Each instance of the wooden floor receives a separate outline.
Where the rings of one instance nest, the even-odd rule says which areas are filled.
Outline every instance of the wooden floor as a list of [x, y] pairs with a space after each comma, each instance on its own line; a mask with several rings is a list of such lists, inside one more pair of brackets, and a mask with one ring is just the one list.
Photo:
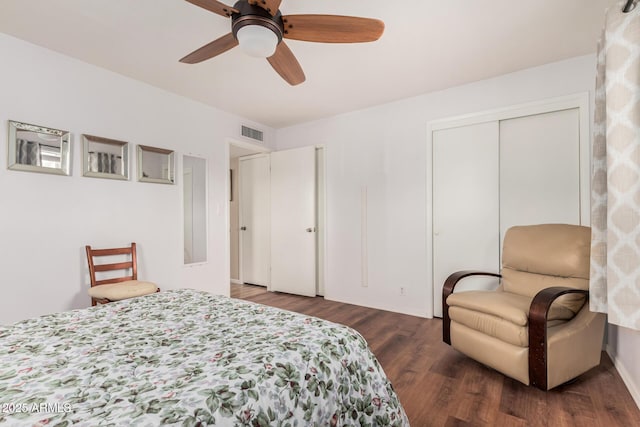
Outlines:
[[640, 426], [640, 412], [608, 356], [603, 352], [601, 365], [584, 374], [571, 384], [561, 386], [548, 392], [525, 386], [472, 360], [452, 349], [441, 341], [441, 319], [426, 319], [329, 301], [319, 297], [313, 298], [266, 292], [265, 288], [245, 285], [232, 285], [231, 296], [318, 317], [349, 326], [357, 330], [366, 338], [398, 394], [413, 427], [448, 426], [574, 426], [578, 427], [593, 426]]

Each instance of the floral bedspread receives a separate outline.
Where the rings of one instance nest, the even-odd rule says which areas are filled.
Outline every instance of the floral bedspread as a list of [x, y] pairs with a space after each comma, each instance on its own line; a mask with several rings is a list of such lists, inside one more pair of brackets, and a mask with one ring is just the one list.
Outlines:
[[184, 289], [169, 291], [95, 307], [43, 316], [0, 328], [0, 425], [110, 426], [209, 425], [232, 426], [408, 426], [408, 420], [390, 383], [362, 336], [350, 328], [308, 316], [198, 291]]

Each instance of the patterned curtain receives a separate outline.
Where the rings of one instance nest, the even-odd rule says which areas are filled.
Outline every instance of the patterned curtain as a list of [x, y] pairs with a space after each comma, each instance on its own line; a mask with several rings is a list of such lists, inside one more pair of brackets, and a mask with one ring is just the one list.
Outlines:
[[594, 129], [592, 152], [591, 209], [592, 240], [591, 259], [590, 307], [594, 311], [608, 313], [609, 323], [640, 330], [640, 4], [626, 14], [622, 10], [626, 2], [619, 2], [606, 12], [604, 33], [598, 44]]

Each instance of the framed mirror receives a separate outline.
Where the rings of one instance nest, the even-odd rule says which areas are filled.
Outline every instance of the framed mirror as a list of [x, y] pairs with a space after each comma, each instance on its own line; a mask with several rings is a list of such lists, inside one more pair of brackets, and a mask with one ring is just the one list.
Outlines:
[[206, 159], [192, 156], [184, 155], [182, 158], [184, 223], [184, 265], [202, 263], [207, 262], [207, 166]]
[[71, 136], [69, 132], [15, 121], [9, 121], [8, 150], [8, 169], [65, 175], [71, 175]]
[[169, 184], [174, 184], [175, 180], [174, 176], [175, 172], [174, 157], [174, 151], [160, 148], [141, 145], [137, 145], [137, 161], [138, 181]]
[[90, 135], [83, 134], [83, 176], [114, 179], [129, 180], [129, 167], [128, 158], [129, 146], [127, 142], [121, 141]]

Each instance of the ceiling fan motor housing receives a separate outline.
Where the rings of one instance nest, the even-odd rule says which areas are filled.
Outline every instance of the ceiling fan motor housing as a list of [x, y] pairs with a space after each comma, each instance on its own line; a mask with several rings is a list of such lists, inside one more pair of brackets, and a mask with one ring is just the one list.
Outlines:
[[282, 42], [284, 31], [284, 26], [281, 13], [279, 9], [275, 16], [272, 15], [261, 7], [249, 4], [246, 0], [240, 0], [233, 7], [240, 12], [232, 14], [232, 31], [233, 35], [237, 40], [237, 32], [242, 28], [249, 25], [258, 25], [267, 28], [277, 35], [278, 43]]

